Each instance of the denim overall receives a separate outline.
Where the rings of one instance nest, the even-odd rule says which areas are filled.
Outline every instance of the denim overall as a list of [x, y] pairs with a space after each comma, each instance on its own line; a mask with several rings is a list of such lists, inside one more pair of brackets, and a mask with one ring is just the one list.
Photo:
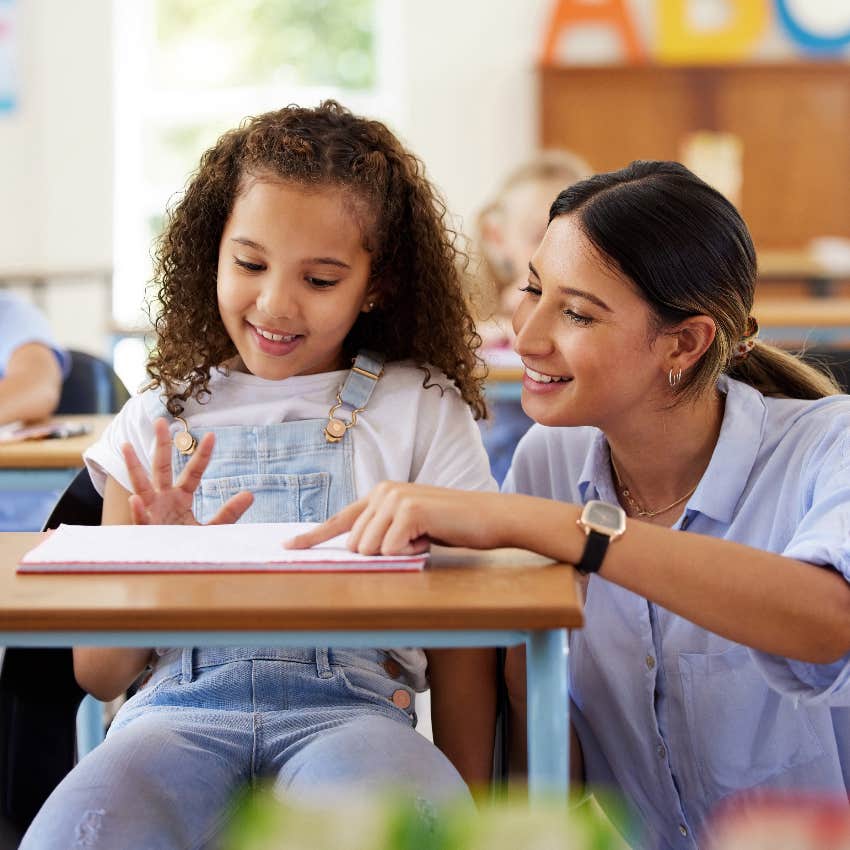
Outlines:
[[[461, 778], [442, 753], [415, 731], [413, 692], [399, 677], [399, 664], [383, 650], [319, 648], [214, 648], [171, 649], [158, 658], [150, 679], [117, 713], [104, 743], [87, 756], [56, 789], [38, 815], [21, 846], [33, 850], [134, 847], [167, 850], [212, 847], [228, 812], [228, 804], [239, 787], [268, 776], [288, 799], [313, 798], [325, 805], [340, 795], [404, 788], [419, 799], [434, 801], [469, 796]], [[351, 434], [333, 443], [325, 437], [326, 420], [309, 420], [262, 426], [215, 427], [216, 446], [195, 496], [194, 511], [199, 522], [207, 522], [232, 495], [249, 489], [256, 499], [240, 522], [322, 521], [354, 499]], [[190, 458], [173, 451], [175, 479]], [[359, 402], [342, 392], [347, 407], [363, 407]], [[207, 430], [191, 428], [192, 436], [199, 440]]]

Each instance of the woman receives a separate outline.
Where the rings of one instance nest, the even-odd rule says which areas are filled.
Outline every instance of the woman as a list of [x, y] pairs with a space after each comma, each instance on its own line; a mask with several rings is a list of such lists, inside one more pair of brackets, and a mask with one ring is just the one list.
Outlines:
[[850, 402], [829, 379], [790, 355], [760, 341], [751, 308], [757, 267], [746, 225], [726, 199], [677, 163], [636, 162], [622, 171], [594, 176], [562, 192], [551, 207], [548, 231], [530, 264], [530, 279], [513, 320], [524, 365], [523, 407], [538, 423], [519, 445], [503, 495], [473, 494], [385, 483], [296, 544], [307, 545], [351, 527], [350, 547], [363, 553], [421, 550], [429, 540], [472, 547], [521, 546], [578, 566], [590, 576], [586, 589], [586, 627], [570, 636], [573, 720], [582, 747], [586, 783], [624, 794], [639, 827], [635, 847], [697, 847], [714, 805], [737, 791], [794, 788], [846, 796], [850, 772]]

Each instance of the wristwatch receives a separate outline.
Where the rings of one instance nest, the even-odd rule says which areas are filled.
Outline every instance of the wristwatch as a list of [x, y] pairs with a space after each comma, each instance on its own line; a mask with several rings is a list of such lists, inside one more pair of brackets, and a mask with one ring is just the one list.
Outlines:
[[597, 572], [600, 568], [609, 544], [622, 536], [626, 529], [626, 513], [620, 506], [597, 500], [591, 500], [585, 504], [577, 523], [585, 532], [587, 539], [582, 556], [575, 568], [583, 575]]

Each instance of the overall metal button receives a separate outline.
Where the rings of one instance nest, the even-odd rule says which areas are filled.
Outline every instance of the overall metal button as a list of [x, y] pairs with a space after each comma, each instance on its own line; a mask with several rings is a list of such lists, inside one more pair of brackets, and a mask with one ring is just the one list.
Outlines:
[[407, 710], [411, 704], [411, 698], [409, 693], [403, 689], [397, 689], [392, 695], [392, 701], [399, 709]]

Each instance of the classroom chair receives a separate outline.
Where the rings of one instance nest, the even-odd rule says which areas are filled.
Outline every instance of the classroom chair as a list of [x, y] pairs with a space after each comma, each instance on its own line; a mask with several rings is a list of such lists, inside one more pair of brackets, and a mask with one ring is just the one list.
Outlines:
[[[21, 837], [47, 797], [76, 762], [76, 715], [85, 694], [74, 679], [71, 648], [29, 648], [11, 647], [6, 649], [0, 672], [0, 791], [2, 798], [0, 812], [4, 825]], [[102, 500], [92, 485], [87, 471], [82, 469], [61, 496], [45, 525], [45, 530], [55, 528], [61, 523], [84, 525], [100, 525]]]
[[108, 362], [94, 355], [78, 350], [69, 350], [71, 364], [69, 373], [63, 383], [59, 405], [56, 411], [56, 415], [75, 414], [114, 413], [120, 409], [129, 397], [128, 391]]

